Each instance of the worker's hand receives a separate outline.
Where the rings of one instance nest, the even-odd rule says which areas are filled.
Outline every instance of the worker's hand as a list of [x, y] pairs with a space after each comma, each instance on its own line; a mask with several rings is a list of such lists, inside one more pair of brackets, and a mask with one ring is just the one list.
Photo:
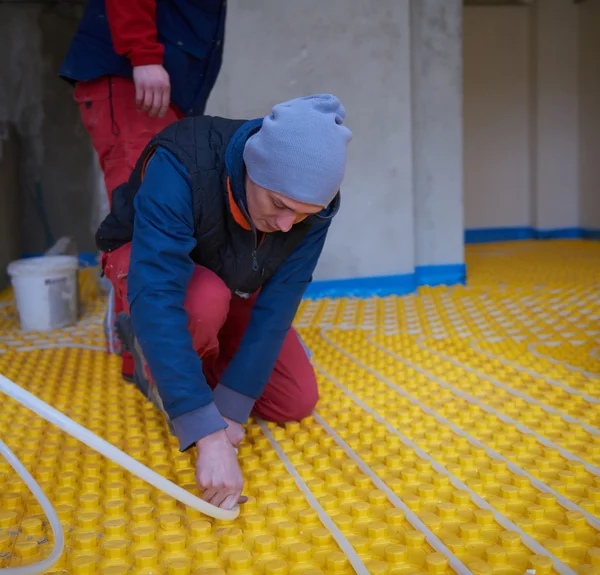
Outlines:
[[226, 417], [222, 417], [228, 425], [228, 426], [225, 430], [228, 437], [233, 447], [237, 448], [243, 439], [244, 439], [245, 433], [244, 427], [238, 422], [232, 420]]
[[154, 65], [137, 66], [133, 68], [133, 78], [135, 86], [136, 98], [136, 103], [144, 112], [148, 112], [151, 117], [157, 116], [162, 117], [166, 114], [170, 104], [170, 81], [169, 74], [162, 65], [156, 64]]
[[214, 505], [228, 510], [233, 508], [238, 503], [244, 503], [248, 498], [240, 496], [244, 485], [242, 473], [237, 458], [236, 452], [224, 429], [220, 430], [203, 438], [196, 443], [197, 449], [196, 480], [203, 499]]

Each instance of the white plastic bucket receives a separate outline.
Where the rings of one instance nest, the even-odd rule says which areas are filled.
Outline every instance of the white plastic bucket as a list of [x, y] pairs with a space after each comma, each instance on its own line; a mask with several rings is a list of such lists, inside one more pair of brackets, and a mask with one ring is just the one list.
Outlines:
[[11, 262], [8, 266], [7, 270], [11, 279], [20, 320], [21, 328], [26, 331], [47, 331], [73, 324], [77, 321], [79, 305], [78, 272], [79, 263], [77, 257], [61, 255], [27, 258]]

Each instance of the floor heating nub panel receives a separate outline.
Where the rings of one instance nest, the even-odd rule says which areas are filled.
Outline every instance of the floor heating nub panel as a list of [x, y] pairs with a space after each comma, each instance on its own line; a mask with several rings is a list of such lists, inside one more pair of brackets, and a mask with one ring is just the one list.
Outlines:
[[[94, 574], [207, 574], [298, 575], [365, 573], [399, 575], [467, 573], [504, 575], [600, 572], [600, 243], [573, 240], [476, 245], [467, 247], [468, 286], [428, 287], [405, 297], [303, 300], [295, 324], [312, 353], [320, 388], [320, 402], [311, 418], [281, 426], [253, 418], [239, 452], [248, 500], [235, 522], [212, 520], [161, 493], [11, 400], [3, 397], [0, 435], [37, 479], [58, 512], [66, 534], [66, 551], [51, 573]], [[48, 333], [20, 333], [11, 292], [0, 293], [0, 372], [117, 447], [196, 495], [193, 452], [180, 453], [158, 411], [120, 377], [120, 358], [104, 351], [103, 317], [105, 302], [90, 268], [80, 275], [84, 316], [76, 326]], [[39, 505], [6, 461], [0, 461], [0, 568], [35, 563], [51, 552], [54, 537]]]

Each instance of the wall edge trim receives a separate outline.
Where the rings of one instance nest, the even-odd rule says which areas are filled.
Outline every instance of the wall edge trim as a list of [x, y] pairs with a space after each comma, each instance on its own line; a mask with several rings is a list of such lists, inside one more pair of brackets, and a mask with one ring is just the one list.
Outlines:
[[581, 227], [575, 227], [544, 229], [536, 228], [529, 226], [515, 226], [513, 227], [475, 228], [466, 229], [464, 235], [464, 240], [466, 244], [490, 243], [497, 242], [526, 240], [573, 239], [600, 239], [600, 230]]

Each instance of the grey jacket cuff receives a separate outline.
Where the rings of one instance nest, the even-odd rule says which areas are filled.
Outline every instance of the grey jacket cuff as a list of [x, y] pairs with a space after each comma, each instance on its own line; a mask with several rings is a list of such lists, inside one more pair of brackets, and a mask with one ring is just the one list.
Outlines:
[[256, 400], [253, 398], [238, 392], [222, 384], [218, 384], [213, 391], [213, 400], [221, 415], [242, 424], [246, 423], [253, 408]]
[[173, 427], [180, 444], [180, 450], [183, 452], [193, 445], [199, 440], [210, 434], [227, 427], [226, 423], [214, 402], [213, 402], [194, 410], [186, 413], [172, 420]]

